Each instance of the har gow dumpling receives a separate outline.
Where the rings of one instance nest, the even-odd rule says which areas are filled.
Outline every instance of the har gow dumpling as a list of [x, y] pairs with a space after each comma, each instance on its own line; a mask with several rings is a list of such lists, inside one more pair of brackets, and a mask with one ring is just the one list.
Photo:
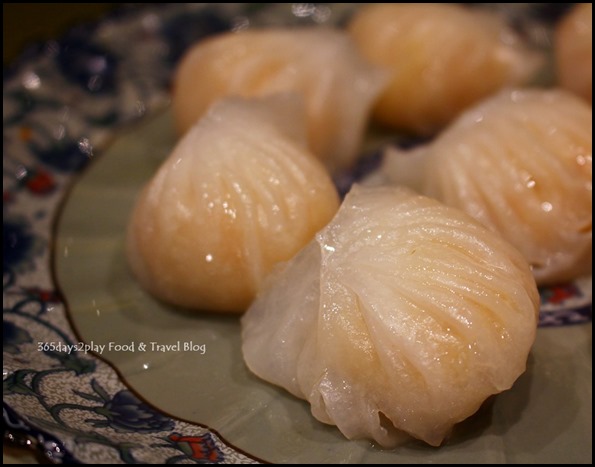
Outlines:
[[242, 351], [249, 370], [264, 379], [309, 402], [314, 416], [323, 423], [334, 424], [349, 439], [369, 438], [389, 448], [401, 441], [405, 432], [432, 445], [439, 445], [457, 423], [474, 414], [487, 397], [509, 389], [523, 371], [536, 334], [539, 298], [529, 266], [515, 248], [462, 212], [400, 187], [355, 187], [348, 194], [334, 219], [292, 260], [276, 268], [242, 320]]
[[349, 31], [363, 56], [372, 63], [391, 71], [390, 81], [377, 100], [373, 113], [374, 119], [387, 126], [423, 135], [433, 134], [442, 128], [468, 106], [506, 86], [525, 84], [534, 76], [543, 62], [541, 55], [529, 50], [498, 15], [455, 4], [392, 3], [368, 5], [355, 15], [349, 26]]
[[198, 43], [183, 58], [174, 76], [172, 106], [179, 132], [186, 132], [214, 101], [225, 96], [259, 97], [280, 92], [299, 92], [304, 96], [306, 104], [308, 140], [312, 151], [332, 170], [349, 166], [357, 154], [374, 100], [386, 82], [384, 73], [369, 64], [358, 53], [347, 33], [338, 30], [311, 27], [295, 29], [264, 29], [225, 33]]
[[575, 5], [556, 27], [554, 38], [554, 53], [557, 76], [561, 86], [592, 102], [592, 3], [580, 3]]
[[250, 100], [231, 98], [221, 100], [181, 139], [138, 198], [128, 227], [127, 252], [131, 268], [143, 287], [165, 302], [189, 308], [214, 311], [244, 311], [255, 295], [262, 281], [275, 263], [287, 260], [312, 238], [315, 233], [331, 219], [339, 206], [338, 193], [324, 167], [306, 148], [303, 110], [299, 96], [279, 95], [271, 98]]
[[422, 193], [465, 211], [491, 229], [500, 233], [522, 253], [531, 265], [538, 285], [561, 283], [590, 273], [592, 268], [592, 110], [588, 104], [568, 92], [557, 90], [526, 89], [501, 92], [470, 109], [430, 144], [408, 151], [388, 150], [379, 174], [372, 176], [384, 182], [407, 185]]

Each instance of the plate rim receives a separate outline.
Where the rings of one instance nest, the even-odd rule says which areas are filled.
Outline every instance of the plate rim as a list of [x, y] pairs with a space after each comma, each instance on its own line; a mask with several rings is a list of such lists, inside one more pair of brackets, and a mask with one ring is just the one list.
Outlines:
[[[55, 308], [54, 314], [64, 314], [59, 321], [66, 320], [69, 327], [68, 332], [79, 342], [80, 337], [68, 310], [68, 300], [62, 293], [55, 274], [54, 248], [56, 239], [56, 230], [70, 190], [76, 182], [92, 164], [85, 162], [66, 171], [57, 168], [53, 173], [51, 166], [40, 162], [34, 154], [28, 154], [23, 161], [17, 158], [16, 164], [22, 164], [25, 171], [23, 177], [15, 182], [13, 174], [9, 174], [3, 163], [3, 178], [13, 184], [20, 184], [13, 193], [4, 188], [4, 206], [3, 223], [7, 221], [6, 212], [10, 210], [8, 218], [18, 213], [18, 209], [7, 209], [11, 200], [6, 200], [10, 195], [40, 199], [48, 217], [43, 219], [44, 227], [37, 227], [43, 231], [49, 224], [48, 238], [40, 237], [42, 252], [37, 252], [35, 257], [28, 258], [36, 272], [45, 269], [52, 288], [32, 290], [28, 278], [23, 287], [30, 289], [25, 293], [22, 289], [20, 299], [28, 299], [32, 303], [42, 302]], [[5, 429], [5, 439], [12, 439], [14, 444], [25, 442], [28, 448], [42, 455], [46, 459], [57, 463], [85, 462], [84, 458], [70, 447], [59, 436], [36, 424], [22, 415], [3, 398]], [[123, 7], [108, 13], [98, 20], [75, 28], [78, 40], [93, 42], [97, 34], [106, 33], [102, 29], [120, 21], [132, 21], [138, 29], [141, 15], [154, 13], [159, 7], [173, 16], [186, 12], [185, 8], [197, 11], [219, 14], [229, 14], [230, 8], [237, 8], [241, 13], [243, 4], [218, 9], [211, 4], [200, 4], [202, 10], [182, 6], [187, 4], [162, 4], [157, 6], [145, 4], [135, 8]], [[13, 91], [17, 87], [15, 83], [24, 71], [35, 74], [37, 65], [43, 68], [48, 66], [48, 61], [55, 59], [51, 48], [60, 41], [53, 40], [32, 45], [4, 70], [4, 91], [6, 100], [7, 87]], [[196, 437], [212, 432], [215, 437], [215, 447], [220, 446], [223, 451], [227, 448], [240, 455], [236, 460], [266, 462], [227, 442], [221, 434], [206, 425], [171, 416], [148, 402], [130, 386], [117, 368], [99, 354], [94, 353], [93, 357], [117, 376], [118, 383], [144, 404], [157, 412], [164, 414], [177, 423], [190, 425], [199, 429]], [[90, 134], [91, 149], [105, 149], [115, 131], [120, 131], [123, 125], [137, 124], [167, 104], [167, 89], [164, 82], [153, 83], [158, 96], [155, 101], [147, 102], [147, 108], [142, 112], [129, 111], [117, 125], [94, 129]], [[65, 83], [72, 87], [75, 95], [81, 96], [80, 84], [61, 80], [61, 84]], [[79, 146], [88, 133], [84, 127], [75, 139]], [[3, 290], [4, 302], [14, 305], [14, 300], [6, 299], [7, 285], [6, 276]], [[226, 450], [218, 462], [224, 462], [232, 458], [224, 455], [234, 455]], [[148, 20], [147, 31], [156, 34], [155, 41], [163, 40], [156, 31], [150, 31], [151, 25]], [[39, 168], [42, 172], [37, 182], [31, 178]], [[23, 148], [27, 145], [12, 141], [10, 145]], [[22, 118], [30, 119], [35, 110]], [[50, 190], [44, 183], [54, 183]], [[101, 91], [92, 98], [102, 97]], [[5, 369], [4, 378], [11, 376]], [[94, 154], [86, 154], [92, 161]], [[585, 305], [580, 305], [580, 310], [584, 311]], [[10, 166], [10, 170], [14, 172], [15, 167]], [[34, 219], [35, 213], [28, 213]], [[35, 86], [33, 81], [28, 86]]]

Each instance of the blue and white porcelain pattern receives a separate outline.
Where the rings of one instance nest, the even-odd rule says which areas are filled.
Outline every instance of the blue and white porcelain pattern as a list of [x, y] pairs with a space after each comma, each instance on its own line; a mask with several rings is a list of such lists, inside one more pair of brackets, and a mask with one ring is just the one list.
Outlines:
[[[80, 341], [73, 329], [52, 272], [52, 251], [55, 216], [70, 184], [91, 159], [98, 156], [120, 128], [168, 106], [170, 75], [183, 51], [197, 39], [217, 32], [262, 24], [341, 23], [354, 5], [348, 4], [145, 4], [140, 7], [126, 7], [97, 23], [72, 30], [61, 39], [41, 44], [27, 51], [4, 75], [3, 100], [3, 374], [5, 438], [32, 448], [54, 463], [255, 463], [259, 460], [235, 448], [211, 428], [172, 418], [147, 404], [126, 386], [113, 367], [92, 353], [66, 352], [39, 343], [59, 341], [70, 346]], [[553, 326], [583, 323], [591, 320], [591, 300], [590, 281], [542, 291], [542, 326]]]

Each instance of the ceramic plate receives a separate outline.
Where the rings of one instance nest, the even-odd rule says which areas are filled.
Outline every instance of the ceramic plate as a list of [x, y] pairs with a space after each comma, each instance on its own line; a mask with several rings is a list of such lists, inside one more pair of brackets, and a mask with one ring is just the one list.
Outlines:
[[[4, 295], [4, 404], [5, 438], [30, 445], [55, 462], [112, 463], [474, 463], [510, 463], [592, 462], [592, 426], [591, 279], [542, 290], [541, 325], [527, 370], [512, 389], [488, 402], [476, 415], [457, 427], [451, 439], [438, 450], [413, 441], [394, 450], [383, 450], [365, 441], [347, 441], [334, 427], [322, 425], [311, 416], [307, 404], [252, 376], [245, 368], [240, 351], [238, 318], [184, 313], [158, 303], [140, 289], [129, 274], [123, 253], [123, 235], [134, 197], [176, 142], [167, 108], [169, 79], [175, 63], [188, 45], [206, 35], [229, 29], [258, 25], [343, 22], [353, 6], [345, 4], [235, 4], [216, 7], [208, 4], [172, 4], [121, 10], [92, 27], [74, 30], [59, 41], [46, 43], [24, 56], [4, 78]], [[531, 9], [531, 27], [539, 27], [548, 17], [537, 17]], [[527, 18], [527, 10], [514, 11], [518, 18]]]

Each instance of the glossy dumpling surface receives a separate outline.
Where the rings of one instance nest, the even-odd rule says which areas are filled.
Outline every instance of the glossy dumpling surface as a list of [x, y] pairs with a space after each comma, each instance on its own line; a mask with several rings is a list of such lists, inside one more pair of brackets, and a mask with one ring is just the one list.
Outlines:
[[179, 131], [185, 132], [206, 110], [217, 99], [230, 95], [254, 97], [289, 91], [302, 93], [306, 102], [308, 139], [311, 149], [330, 170], [349, 166], [357, 154], [373, 102], [385, 81], [385, 75], [361, 58], [351, 40], [345, 32], [327, 28], [310, 27], [294, 29], [265, 29], [226, 33], [198, 43], [183, 58], [175, 74], [173, 86], [173, 111]]
[[381, 170], [390, 183], [406, 184], [423, 193], [464, 210], [493, 230], [499, 232], [525, 255], [539, 284], [560, 283], [592, 272], [592, 109], [584, 101], [565, 91], [528, 89], [507, 91], [488, 99], [467, 112], [430, 144], [409, 152], [389, 151]]
[[337, 215], [294, 259], [276, 270], [242, 320], [243, 355], [248, 366], [256, 375], [310, 402], [313, 415], [323, 423], [335, 424], [348, 439], [368, 438], [388, 448], [400, 441], [404, 432], [433, 445], [439, 445], [455, 424], [473, 414], [487, 397], [510, 388], [525, 368], [527, 357], [535, 337], [538, 309], [538, 293], [528, 265], [515, 249], [462, 212], [402, 188], [388, 187], [363, 188], [356, 185], [345, 199]]
[[139, 196], [128, 227], [128, 258], [133, 271], [143, 286], [154, 295], [167, 302], [194, 309], [225, 311], [243, 311], [251, 301], [264, 278], [275, 263], [289, 259], [329, 221], [338, 208], [338, 196], [331, 180], [321, 163], [306, 149], [303, 110], [299, 96], [280, 96], [260, 100], [226, 99], [215, 104], [200, 122], [186, 133]]
[[578, 3], [572, 9], [556, 28], [554, 39], [554, 51], [557, 76], [561, 86], [592, 102], [592, 3]]
[[498, 15], [456, 4], [391, 3], [369, 5], [357, 13], [349, 25], [349, 30], [363, 56], [373, 63], [390, 71], [390, 82], [377, 101], [374, 111], [376, 120], [391, 127], [424, 135], [432, 134], [443, 127], [464, 109], [478, 100], [508, 85], [520, 84], [530, 80], [542, 63], [541, 57], [528, 49]]

